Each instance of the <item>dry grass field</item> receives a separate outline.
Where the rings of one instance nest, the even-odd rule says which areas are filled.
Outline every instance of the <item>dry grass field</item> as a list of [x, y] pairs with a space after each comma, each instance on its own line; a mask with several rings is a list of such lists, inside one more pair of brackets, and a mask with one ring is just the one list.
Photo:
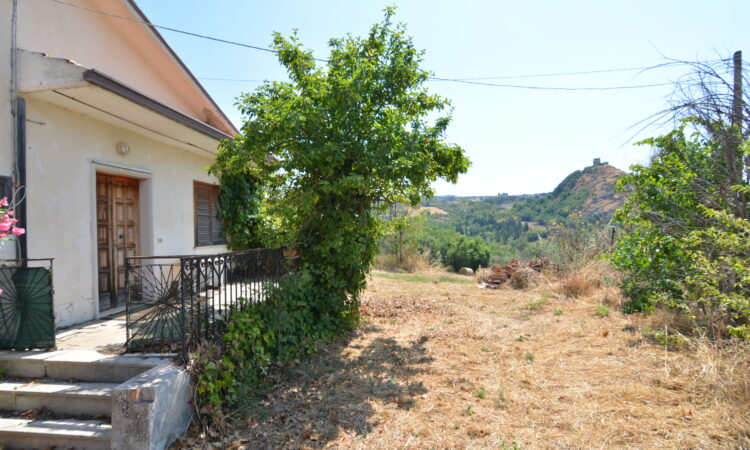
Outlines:
[[[437, 273], [400, 275], [375, 272], [362, 305], [362, 325], [354, 335], [326, 346], [280, 376], [266, 397], [227, 435], [192, 440], [207, 448], [353, 448], [361, 449], [402, 448], [749, 448], [750, 431], [748, 347], [734, 345], [721, 350], [704, 342], [686, 342], [662, 333], [660, 340], [676, 344], [667, 349], [650, 336], [648, 329], [663, 330], [667, 318], [628, 316], [619, 313], [617, 289], [606, 286], [577, 290], [558, 280], [542, 279], [537, 287], [527, 290], [480, 290], [471, 278]], [[563, 292], [581, 292], [580, 298], [567, 297]]]

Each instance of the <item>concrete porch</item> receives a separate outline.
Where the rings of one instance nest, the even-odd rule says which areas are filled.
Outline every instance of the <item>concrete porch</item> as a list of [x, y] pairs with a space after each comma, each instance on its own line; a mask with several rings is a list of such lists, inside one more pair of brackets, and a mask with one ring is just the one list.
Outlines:
[[126, 334], [126, 317], [124, 312], [122, 313], [105, 319], [95, 320], [71, 327], [55, 331], [55, 336], [56, 346], [57, 350], [90, 350], [105, 354], [121, 354], [125, 352]]

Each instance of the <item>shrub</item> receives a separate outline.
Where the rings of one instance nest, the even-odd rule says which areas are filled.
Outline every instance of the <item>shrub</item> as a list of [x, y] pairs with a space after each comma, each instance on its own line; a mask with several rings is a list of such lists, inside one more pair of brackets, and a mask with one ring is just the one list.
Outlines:
[[478, 238], [467, 238], [462, 236], [457, 239], [449, 243], [442, 251], [444, 265], [451, 266], [455, 271], [463, 267], [468, 267], [477, 270], [479, 266], [489, 266], [490, 250], [484, 241]]
[[191, 370], [196, 379], [197, 400], [202, 413], [218, 413], [224, 408], [235, 406], [261, 385], [272, 367], [288, 363], [301, 354], [311, 353], [319, 342], [331, 338], [337, 334], [353, 328], [357, 321], [357, 316], [331, 317], [318, 311], [315, 303], [308, 301], [312, 282], [310, 275], [303, 272], [297, 272], [281, 280], [279, 286], [270, 290], [268, 302], [244, 306], [239, 309], [233, 309], [224, 317], [220, 340], [203, 343], [193, 355], [191, 363]]
[[667, 329], [663, 330], [654, 330], [647, 327], [643, 329], [644, 336], [645, 335], [652, 339], [657, 343], [662, 346], [673, 349], [678, 349], [683, 347], [687, 344], [687, 340], [681, 334], [673, 333], [669, 333]]
[[[737, 193], [750, 190], [747, 185], [728, 186], [726, 169], [721, 158], [724, 137], [692, 135], [685, 135], [686, 122], [681, 128], [661, 137], [644, 141], [654, 147], [656, 152], [649, 166], [632, 166], [632, 173], [619, 180], [620, 189], [629, 188], [632, 192], [629, 199], [614, 217], [624, 226], [625, 232], [617, 243], [611, 259], [616, 267], [624, 272], [622, 290], [631, 299], [623, 305], [626, 312], [650, 311], [660, 305], [681, 312], [694, 321], [697, 328], [705, 328], [713, 337], [723, 337], [730, 333], [742, 337], [750, 336], [750, 223], [743, 215], [748, 207], [746, 198]], [[722, 124], [710, 124], [711, 130], [722, 130]], [[743, 146], [746, 155], [750, 146], [746, 141]]]
[[565, 275], [560, 285], [560, 290], [564, 295], [577, 298], [589, 295], [601, 286], [601, 275], [595, 266], [587, 266]]
[[[281, 282], [269, 305], [233, 312], [228, 321], [219, 360], [204, 364], [208, 378], [199, 379], [202, 399], [217, 408], [216, 399], [223, 395], [230, 403], [236, 399], [237, 386], [256, 381], [271, 363], [284, 363], [322, 341], [357, 324], [359, 299], [378, 249], [383, 224], [377, 214], [396, 202], [414, 205], [433, 194], [432, 183], [438, 179], [456, 182], [459, 174], [467, 172], [469, 162], [460, 146], [443, 141], [451, 116], [441, 114], [449, 102], [425, 89], [430, 74], [420, 67], [422, 57], [402, 25], [392, 23], [394, 8], [387, 8], [383, 21], [373, 26], [365, 38], [350, 36], [329, 40], [330, 52], [326, 67], [320, 67], [312, 52], [303, 48], [296, 35], [287, 38], [275, 33], [273, 49], [288, 75], [289, 81], [264, 83], [253, 92], [241, 95], [238, 104], [245, 119], [241, 134], [223, 142], [210, 170], [222, 179], [238, 181], [224, 184], [236, 194], [245, 190], [246, 175], [264, 187], [261, 209], [272, 225], [268, 239], [281, 240], [284, 245], [302, 249], [293, 273]], [[234, 211], [244, 216], [245, 207]]]
[[592, 263], [611, 251], [612, 245], [612, 227], [599, 224], [585, 218], [579, 213], [570, 214], [566, 223], [555, 223], [550, 229], [551, 243], [546, 249], [549, 259], [560, 265], [562, 271], [574, 271]]
[[263, 219], [260, 213], [262, 190], [260, 182], [247, 171], [241, 171], [236, 173], [227, 172], [220, 175], [220, 191], [218, 215], [222, 222], [222, 228], [227, 241], [227, 245], [230, 250], [244, 250], [261, 247], [264, 240], [260, 233], [268, 228], [262, 223]]
[[426, 218], [425, 214], [412, 215], [412, 211], [402, 205], [395, 205], [391, 209], [388, 220], [384, 224], [383, 228], [384, 230], [383, 235], [380, 241], [380, 250], [379, 255], [390, 257], [399, 265], [404, 265], [409, 259], [414, 260], [421, 256], [419, 251], [420, 243], [423, 239], [424, 233], [424, 225]]

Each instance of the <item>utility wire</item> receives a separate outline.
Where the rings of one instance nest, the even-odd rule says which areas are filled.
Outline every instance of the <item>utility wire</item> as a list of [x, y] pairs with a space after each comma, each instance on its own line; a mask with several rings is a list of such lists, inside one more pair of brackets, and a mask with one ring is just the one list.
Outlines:
[[[482, 77], [466, 77], [446, 78], [430, 77], [433, 79], [440, 81], [448, 80], [453, 81], [478, 81], [508, 79], [537, 78], [579, 75], [584, 75], [606, 73], [634, 71], [640, 71], [644, 72], [653, 69], [677, 65], [681, 65], [681, 62], [669, 62], [650, 66], [645, 66], [582, 71], [572, 72], [564, 72], [537, 74], [492, 76]], [[252, 82], [262, 82], [263, 80], [240, 79], [234, 78], [220, 78], [200, 77], [198, 78], [206, 80], [223, 81]], [[718, 59], [717, 60], [703, 61], [703, 63], [711, 63], [725, 61]]]
[[[646, 88], [670, 85], [673, 83], [665, 83], [622, 86], [600, 87], [555, 87], [520, 85], [491, 83], [483, 82], [478, 80], [548, 77], [589, 74], [641, 70], [646, 70], [678, 64], [678, 62], [671, 62], [652, 66], [620, 68], [574, 72], [553, 73], [545, 74], [506, 76], [466, 78], [458, 78], [428, 77], [432, 81], [451, 82], [482, 86], [540, 90], [581, 91], [595, 91]], [[277, 50], [267, 48], [209, 36], [165, 26], [154, 24], [150, 22], [130, 17], [118, 15], [60, 0], [50, 0], [58, 4], [83, 10], [91, 13], [98, 14], [141, 24], [158, 29], [235, 46], [271, 53], [278, 54]], [[221, 81], [252, 82], [264, 82], [259, 80], [224, 78], [199, 78], [204, 80]], [[330, 62], [326, 59], [312, 58], [320, 62]]]
[[[50, 0], [58, 4], [81, 9], [93, 13], [133, 22], [141, 24], [158, 29], [165, 30], [198, 38], [205, 39], [221, 43], [257, 50], [277, 54], [276, 50], [258, 46], [228, 40], [200, 34], [192, 32], [155, 24], [150, 22], [106, 12], [99, 10], [71, 3], [61, 0]], [[328, 62], [328, 60], [314, 58], [317, 61]]]
[[663, 83], [621, 86], [595, 87], [558, 87], [538, 86], [522, 85], [506, 84], [492, 83], [477, 81], [472, 81], [468, 79], [456, 79], [436, 77], [430, 77], [430, 80], [435, 81], [453, 82], [474, 85], [496, 87], [513, 88], [535, 90], [550, 90], [573, 91], [590, 91], [613, 90], [630, 89], [654, 87], [673, 85], [673, 83]]
[[658, 68], [681, 64], [678, 62], [668, 62], [651, 66], [619, 68], [570, 72], [546, 73], [542, 74], [508, 75], [483, 77], [461, 78], [453, 78], [452, 80], [470, 81], [487, 80], [512, 79], [532, 78], [555, 77], [562, 76], [583, 75], [618, 72], [637, 71], [645, 71]]
[[202, 77], [197, 77], [197, 78], [202, 80], [219, 81], [240, 82], [249, 82], [262, 83], [269, 80], [248, 79], [244, 79], [224, 78]]
[[[466, 79], [454, 79], [435, 77], [429, 77], [429, 81], [448, 82], [453, 82], [474, 85], [494, 87], [513, 88], [535, 90], [551, 90], [574, 91], [611, 90], [631, 89], [664, 86], [673, 85], [673, 83], [664, 83], [637, 85], [623, 86], [593, 87], [553, 87], [525, 85], [503, 84], [474, 81]], [[198, 77], [201, 80], [239, 82], [249, 82], [262, 83], [269, 80], [240, 79], [228, 78], [220, 78]]]

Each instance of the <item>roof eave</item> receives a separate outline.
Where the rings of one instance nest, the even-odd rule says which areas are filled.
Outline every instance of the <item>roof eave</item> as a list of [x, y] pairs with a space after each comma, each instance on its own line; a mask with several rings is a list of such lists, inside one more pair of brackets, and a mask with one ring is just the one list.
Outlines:
[[107, 75], [94, 69], [88, 69], [83, 74], [83, 80], [91, 84], [116, 94], [133, 102], [201, 133], [218, 140], [231, 139], [232, 136], [224, 132], [180, 112], [160, 102], [137, 91]]
[[235, 135], [240, 133], [231, 121], [208, 93], [202, 85], [170, 46], [159, 32], [156, 27], [151, 24], [147, 17], [137, 5], [135, 0], [124, 0], [141, 19], [150, 30], [163, 47], [179, 65], [195, 86], [205, 97], [226, 122]]

